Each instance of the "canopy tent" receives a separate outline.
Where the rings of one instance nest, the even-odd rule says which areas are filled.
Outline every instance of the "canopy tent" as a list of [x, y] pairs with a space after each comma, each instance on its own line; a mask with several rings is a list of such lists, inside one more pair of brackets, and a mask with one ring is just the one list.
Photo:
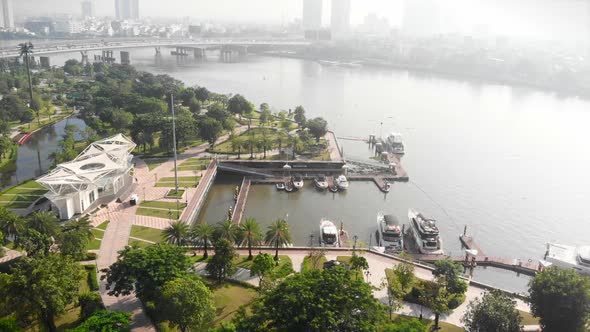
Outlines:
[[122, 134], [117, 135], [92, 143], [72, 161], [60, 164], [52, 171], [44, 176], [38, 179], [37, 182], [45, 187], [55, 195], [65, 195], [74, 192], [84, 191], [92, 188], [104, 186], [113, 175], [118, 175], [127, 172], [131, 166], [131, 152], [137, 145]]

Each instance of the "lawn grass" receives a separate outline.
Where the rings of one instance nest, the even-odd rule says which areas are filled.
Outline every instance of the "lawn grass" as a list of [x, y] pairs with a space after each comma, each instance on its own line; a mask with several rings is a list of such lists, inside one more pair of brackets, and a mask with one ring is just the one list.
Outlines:
[[[185, 188], [190, 187], [196, 187], [196, 186], [199, 182], [201, 178], [200, 176], [187, 176], [185, 177], [178, 177], [179, 185], [179, 187]], [[159, 179], [155, 186], [156, 187], [168, 187], [172, 188], [175, 187], [175, 182], [174, 177], [161, 177], [163, 178]]]
[[168, 160], [170, 159], [168, 158], [147, 158], [143, 160], [148, 166], [148, 168], [150, 171], [154, 169], [162, 164]]
[[91, 241], [90, 241], [86, 247], [87, 250], [98, 250], [100, 249], [101, 241], [100, 239], [96, 239], [96, 238]]
[[129, 239], [128, 244], [128, 245], [132, 246], [136, 246], [140, 248], [144, 248], [152, 245], [154, 244], [149, 242], [133, 239]]
[[[194, 182], [199, 180], [202, 178], [199, 176], [182, 176], [178, 177], [178, 179], [179, 182], [190, 182], [194, 183]], [[174, 182], [176, 178], [172, 177], [163, 177], [159, 179], [159, 183], [160, 181], [165, 182]]]
[[350, 267], [350, 261], [351, 263], [352, 256], [337, 256], [336, 260], [337, 260], [344, 263], [348, 264]]
[[535, 317], [530, 313], [519, 310], [518, 310], [520, 315], [522, 318], [521, 324], [524, 325], [537, 325], [541, 322], [539, 322], [539, 318]]
[[102, 239], [104, 235], [104, 231], [99, 229], [94, 228], [94, 229], [91, 230], [96, 240], [97, 239]]
[[132, 225], [130, 236], [136, 238], [145, 240], [157, 243], [162, 241], [162, 230], [146, 227], [144, 226]]
[[257, 292], [253, 289], [231, 283], [227, 283], [221, 286], [215, 286], [212, 280], [207, 278], [203, 278], [203, 281], [211, 288], [216, 309], [216, 316], [214, 320], [214, 325], [219, 326], [221, 322], [228, 322], [234, 317], [238, 309], [242, 306], [251, 304], [257, 296]]
[[4, 207], [10, 209], [21, 209], [28, 208], [32, 203], [31, 201], [30, 203], [24, 202], [14, 202], [0, 201], [0, 207]]
[[[263, 133], [265, 133], [269, 140], [272, 142], [270, 150], [278, 148], [278, 140], [279, 136], [282, 140], [282, 147], [287, 147], [288, 136], [285, 132], [268, 128], [256, 128], [252, 127], [251, 129], [246, 131], [236, 138], [245, 144], [250, 136], [254, 136], [258, 140], [262, 139]], [[211, 152], [225, 154], [234, 154], [238, 151], [233, 151], [229, 140], [214, 147]], [[244, 156], [249, 155], [250, 150], [246, 148], [242, 148], [241, 152]], [[253, 152], [256, 153], [263, 152], [263, 150], [257, 146], [253, 147]]]
[[180, 216], [181, 212], [176, 210], [160, 210], [149, 208], [143, 208], [141, 207], [136, 210], [136, 214], [145, 216], [154, 217], [165, 219], [169, 219], [178, 220]]
[[[463, 328], [445, 322], [439, 321], [439, 330], [435, 330], [438, 332], [466, 332]], [[419, 319], [416, 317], [407, 316], [405, 315], [393, 314], [393, 318], [391, 323], [398, 324], [411, 319]], [[432, 320], [426, 319], [422, 319], [422, 321], [427, 328], [427, 331], [434, 331], [434, 326], [433, 328], [434, 323]]]
[[312, 270], [323, 270], [323, 264], [328, 261], [327, 260], [325, 256], [323, 256], [319, 257], [314, 263], [312, 260], [309, 256], [306, 256], [303, 261], [301, 269], [301, 272], [308, 272]]
[[[173, 188], [175, 187], [175, 183], [173, 181], [171, 182], [160, 182], [156, 183], [155, 187], [169, 188]], [[180, 189], [180, 187], [185, 188], [192, 188], [197, 186], [199, 182], [180, 182], [180, 180], [178, 184]]]
[[33, 180], [31, 180], [10, 188], [0, 193], [0, 206], [2, 206], [10, 209], [25, 208], [29, 207], [32, 203], [43, 196], [48, 190], [43, 187]]
[[174, 198], [178, 199], [182, 198], [183, 194], [184, 194], [185, 190], [180, 189], [176, 190], [174, 189], [172, 189], [168, 191], [166, 195], [167, 198]]
[[96, 228], [104, 230], [106, 230], [107, 227], [109, 223], [109, 221], [107, 220], [97, 226]]
[[178, 166], [178, 170], [181, 171], [186, 171], [205, 170], [210, 163], [210, 159], [189, 158], [183, 162], [179, 165]]
[[142, 207], [150, 207], [166, 209], [171, 209], [175, 210], [179, 209], [183, 209], [186, 207], [186, 203], [179, 203], [175, 202], [159, 201], [144, 201], [140, 203], [141, 208]]

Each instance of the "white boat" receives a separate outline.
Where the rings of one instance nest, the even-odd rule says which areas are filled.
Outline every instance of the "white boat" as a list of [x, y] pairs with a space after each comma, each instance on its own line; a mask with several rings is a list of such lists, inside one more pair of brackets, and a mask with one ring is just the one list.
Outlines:
[[326, 219], [322, 219], [320, 223], [320, 242], [322, 246], [332, 246], [336, 247], [339, 243], [339, 239], [338, 230], [334, 223]]
[[405, 147], [403, 143], [402, 135], [398, 133], [390, 133], [386, 138], [385, 142], [390, 152], [392, 152], [396, 154], [405, 154]]
[[403, 250], [403, 234], [402, 225], [398, 219], [398, 218], [390, 214], [385, 216], [383, 212], [379, 212], [377, 215], [377, 242], [379, 247], [383, 247], [385, 252], [392, 252], [399, 251]]
[[304, 184], [304, 183], [303, 179], [301, 175], [295, 175], [292, 180], [293, 184], [293, 185], [296, 189], [300, 189], [303, 188]]
[[328, 183], [325, 176], [323, 175], [318, 175], [314, 180], [314, 184], [318, 190], [326, 190], [328, 187]]
[[590, 246], [582, 246], [578, 247], [559, 244], [551, 243], [547, 243], [547, 251], [545, 255], [545, 260], [560, 268], [568, 269], [572, 269], [582, 274], [590, 275]]
[[434, 219], [427, 218], [420, 213], [410, 208], [408, 212], [409, 225], [418, 250], [423, 254], [440, 255], [444, 254], [442, 240], [439, 235], [439, 230]]
[[347, 176], [341, 175], [336, 179], [336, 184], [339, 190], [347, 190], [349, 186], [349, 183], [346, 177]]
[[277, 183], [276, 186], [277, 190], [282, 191], [280, 190], [285, 190], [285, 184], [283, 183]]

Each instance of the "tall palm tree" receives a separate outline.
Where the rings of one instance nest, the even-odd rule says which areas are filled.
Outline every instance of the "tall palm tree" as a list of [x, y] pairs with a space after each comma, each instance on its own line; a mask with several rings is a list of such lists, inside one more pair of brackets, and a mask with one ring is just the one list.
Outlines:
[[265, 242], [269, 245], [274, 246], [276, 251], [274, 259], [278, 262], [278, 252], [279, 246], [283, 247], [289, 245], [291, 242], [291, 236], [288, 223], [282, 219], [278, 219], [268, 227], [265, 238]]
[[167, 243], [175, 245], [180, 246], [184, 244], [188, 238], [189, 232], [189, 228], [187, 224], [181, 221], [176, 221], [171, 223], [170, 222], [170, 226], [163, 230], [162, 235], [164, 239]]
[[94, 236], [92, 232], [92, 227], [88, 218], [81, 218], [81, 219], [69, 221], [63, 227], [63, 231], [64, 233], [71, 232], [79, 232], [80, 234], [84, 234], [89, 240], [93, 240]]
[[257, 137], [253, 135], [249, 135], [247, 139], [247, 144], [249, 148], [250, 152], [250, 159], [253, 159], [253, 151], [255, 146], [257, 145], [258, 139]]
[[[33, 52], [34, 45], [30, 42], [27, 42], [19, 44], [19, 50], [20, 56], [22, 56], [24, 60], [26, 66], [29, 86], [30, 107], [33, 108], [34, 104], [33, 103], [33, 94], [32, 81], [30, 71], [30, 59], [29, 57]], [[38, 122], [40, 125], [40, 110], [36, 109], [35, 110], [38, 116]]]
[[289, 138], [289, 142], [292, 148], [292, 159], [295, 159], [295, 155], [297, 151], [299, 151], [303, 144], [303, 142], [300, 137], [296, 136], [292, 136]]
[[241, 155], [241, 149], [243, 144], [241, 140], [237, 137], [231, 137], [229, 141], [230, 147], [233, 153], [234, 152], [238, 151], [238, 159], [240, 159]]
[[59, 234], [61, 230], [59, 226], [59, 221], [56, 215], [52, 213], [48, 212], [34, 212], [27, 220], [27, 226], [34, 229], [40, 233], [51, 237], [55, 237]]
[[264, 159], [266, 159], [266, 155], [267, 149], [271, 148], [272, 146], [272, 141], [268, 135], [267, 136], [266, 132], [263, 132], [262, 137], [261, 135], [260, 143], [262, 147], [264, 155]]
[[206, 223], [200, 223], [191, 230], [191, 238], [196, 245], [203, 243], [202, 244], [204, 248], [204, 253], [203, 258], [206, 259], [208, 258], [208, 250], [207, 252], [209, 242], [210, 242], [214, 232], [214, 228], [210, 225]]
[[12, 213], [3, 207], [0, 210], [0, 230], [4, 233], [5, 241], [11, 236], [13, 237], [12, 241], [17, 242], [18, 236], [24, 229], [25, 225], [22, 218]]
[[217, 239], [224, 239], [228, 240], [231, 244], [235, 244], [238, 234], [239, 230], [237, 226], [233, 224], [231, 220], [226, 220], [226, 221], [218, 223], [218, 224], [215, 231]]
[[259, 244], [262, 238], [262, 233], [260, 227], [257, 221], [253, 218], [248, 218], [241, 224], [240, 228], [242, 235], [243, 239], [241, 245], [247, 245], [249, 252], [248, 260], [251, 260], [253, 258], [252, 251], [252, 246], [255, 246]]

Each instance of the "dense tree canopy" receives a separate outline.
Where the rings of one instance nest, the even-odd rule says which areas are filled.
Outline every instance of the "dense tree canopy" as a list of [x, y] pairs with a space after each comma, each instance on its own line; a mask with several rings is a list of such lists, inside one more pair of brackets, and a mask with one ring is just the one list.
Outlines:
[[544, 331], [548, 332], [567, 331], [577, 332], [580, 331], [585, 331], [585, 325], [588, 321], [590, 313], [590, 281], [587, 277], [579, 275], [576, 271], [568, 269], [561, 269], [554, 267], [546, 270], [538, 274], [530, 281], [529, 285], [530, 301], [532, 313], [539, 318]]
[[241, 95], [240, 94], [236, 94], [228, 100], [228, 111], [231, 113], [235, 114], [239, 114], [241, 115], [251, 113], [254, 109], [254, 108], [251, 103], [247, 100]]
[[319, 143], [319, 139], [325, 136], [327, 132], [327, 121], [322, 118], [318, 117], [307, 121], [306, 123], [306, 127], [308, 128], [310, 132], [316, 139]]
[[212, 294], [205, 284], [193, 276], [188, 276], [170, 281], [163, 285], [161, 300], [159, 301], [160, 309], [169, 322], [172, 327], [177, 327], [181, 332], [196, 331], [205, 331], [210, 327], [215, 316], [215, 308]]
[[238, 331], [366, 331], [375, 331], [376, 327], [383, 317], [384, 309], [382, 304], [373, 297], [371, 286], [363, 281], [352, 277], [351, 272], [341, 267], [321, 271], [316, 270], [291, 276], [261, 298], [252, 307], [252, 315], [245, 317], [240, 317], [235, 321]]
[[236, 256], [235, 250], [232, 245], [228, 240], [222, 238], [217, 240], [214, 244], [215, 255], [211, 258], [207, 265], [206, 269], [209, 275], [216, 280], [219, 284], [221, 283], [235, 272], [235, 267], [233, 261]]
[[468, 331], [483, 331], [506, 332], [519, 332], [521, 317], [515, 307], [517, 303], [504, 293], [498, 290], [494, 290], [484, 294], [482, 298], [477, 298], [469, 303], [468, 309], [462, 319]]

